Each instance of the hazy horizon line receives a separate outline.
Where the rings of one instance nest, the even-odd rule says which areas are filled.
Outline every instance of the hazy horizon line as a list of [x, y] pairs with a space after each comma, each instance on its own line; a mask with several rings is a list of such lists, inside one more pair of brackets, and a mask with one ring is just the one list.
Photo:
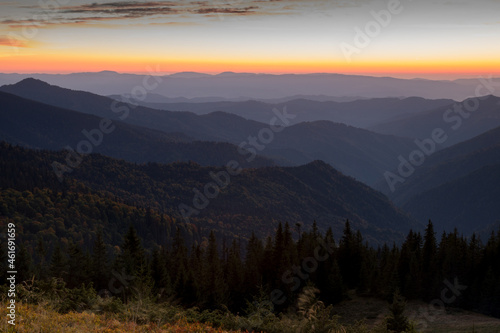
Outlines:
[[[485, 74], [473, 74], [451, 73], [444, 75], [441, 73], [425, 73], [426, 75], [416, 76], [411, 76], [412, 73], [400, 73], [400, 75], [393, 73], [352, 73], [330, 72], [252, 72], [237, 72], [233, 71], [213, 72], [182, 71], [178, 72], [158, 72], [159, 74], [153, 74], [146, 71], [142, 72], [138, 71], [123, 72], [105, 69], [106, 70], [94, 71], [71, 71], [53, 72], [49, 71], [45, 72], [0, 72], [0, 74], [13, 75], [60, 75], [83, 74], [89, 74], [112, 73], [122, 75], [146, 75], [144, 74], [163, 76], [169, 76], [181, 74], [194, 74], [212, 76], [218, 76], [226, 74], [245, 75], [267, 75], [274, 76], [295, 75], [299, 76], [312, 75], [329, 75], [350, 76], [365, 77], [388, 78], [411, 80], [446, 81], [453, 81], [463, 79], [477, 79], [485, 77]], [[443, 78], [431, 77], [426, 76], [443, 76]], [[490, 73], [487, 77], [493, 77]]]

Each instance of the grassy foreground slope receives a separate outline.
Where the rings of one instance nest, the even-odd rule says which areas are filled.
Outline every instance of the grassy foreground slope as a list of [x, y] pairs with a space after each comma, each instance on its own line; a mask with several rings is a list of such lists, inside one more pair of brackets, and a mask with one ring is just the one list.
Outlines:
[[[35, 332], [66, 333], [110, 333], [129, 332], [140, 333], [145, 332], [170, 333], [179, 332], [228, 333], [241, 331], [224, 330], [220, 328], [214, 328], [210, 324], [194, 323], [190, 323], [181, 318], [172, 323], [159, 324], [156, 322], [151, 322], [143, 324], [137, 323], [130, 318], [127, 320], [122, 320], [101, 314], [97, 314], [90, 312], [77, 313], [73, 312], [61, 314], [54, 310], [48, 309], [41, 305], [36, 305], [22, 304], [17, 308], [19, 320], [15, 327], [4, 322], [0, 326], [1, 332], [6, 332], [31, 333]], [[2, 306], [1, 314], [2, 318], [6, 318], [7, 313], [6, 308]]]
[[[208, 323], [194, 322], [187, 312], [172, 313], [170, 321], [159, 319], [145, 323], [138, 322], [137, 309], [129, 308], [128, 315], [122, 316], [114, 314], [94, 312], [71, 312], [62, 314], [52, 309], [46, 304], [37, 305], [22, 303], [17, 305], [17, 323], [15, 327], [9, 325], [4, 320], [0, 325], [0, 330], [4, 332], [33, 333], [31, 332], [94, 333], [100, 332], [111, 333], [130, 332], [139, 333], [147, 332], [166, 333], [218, 333], [249, 332], [237, 330], [227, 330]], [[416, 328], [416, 332], [449, 333], [447, 332], [462, 333], [474, 332], [485, 333], [495, 333], [500, 332], [500, 319], [494, 318], [471, 312], [453, 309], [444, 311], [422, 311], [422, 309], [429, 309], [429, 305], [423, 302], [410, 302], [407, 306], [407, 311]], [[340, 315], [342, 325], [338, 325], [336, 329], [329, 331], [333, 333], [342, 332], [378, 333], [389, 332], [384, 328], [385, 320], [388, 314], [387, 303], [381, 300], [372, 298], [355, 297], [334, 307], [335, 314]], [[1, 306], [0, 311], [1, 318], [6, 318], [7, 312], [6, 306]], [[285, 324], [286, 318], [280, 320]]]

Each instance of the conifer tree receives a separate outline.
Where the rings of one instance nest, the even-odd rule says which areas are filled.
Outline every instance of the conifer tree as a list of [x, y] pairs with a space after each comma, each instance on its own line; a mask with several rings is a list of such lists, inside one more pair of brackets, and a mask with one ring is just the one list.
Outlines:
[[273, 246], [273, 241], [271, 236], [267, 236], [266, 242], [263, 253], [262, 275], [263, 285], [272, 284], [273, 286], [275, 282], [274, 278], [276, 274], [276, 267], [274, 266], [273, 253], [274, 255]]
[[225, 282], [220, 258], [218, 254], [215, 233], [211, 231], [208, 242], [208, 246], [205, 252], [204, 259], [204, 267], [202, 277], [202, 296], [204, 305], [210, 308], [227, 303], [227, 286]]
[[146, 260], [145, 252], [140, 239], [133, 225], [131, 224], [124, 238], [120, 254], [117, 258], [114, 265], [116, 270], [115, 274], [120, 274], [125, 281], [119, 281], [123, 284], [122, 295], [122, 302], [128, 302], [135, 291], [136, 296], [145, 297], [149, 297], [153, 286], [148, 264]]
[[225, 281], [227, 281], [227, 286], [230, 293], [230, 302], [236, 307], [241, 307], [245, 304], [243, 300], [243, 275], [244, 273], [243, 264], [241, 260], [240, 247], [238, 242], [234, 238], [231, 246], [228, 251], [227, 259], [225, 265], [224, 273], [225, 277]]
[[61, 248], [59, 244], [57, 244], [55, 248], [51, 257], [51, 260], [49, 270], [51, 276], [56, 278], [60, 278], [64, 280], [66, 280], [68, 271], [67, 270], [67, 260], [64, 256], [62, 252]]
[[244, 265], [244, 287], [247, 293], [253, 293], [257, 292], [259, 286], [261, 286], [263, 282], [262, 279], [262, 271], [263, 253], [264, 251], [262, 241], [256, 237], [253, 232], [248, 242], [246, 250], [246, 255]]
[[428, 224], [425, 231], [424, 242], [422, 253], [422, 282], [423, 294], [424, 300], [428, 301], [432, 299], [435, 295], [438, 283], [437, 255], [437, 248], [435, 234], [432, 222], [429, 220]]
[[349, 288], [354, 288], [358, 285], [361, 267], [361, 252], [362, 240], [361, 235], [358, 231], [355, 236], [352, 232], [349, 221], [347, 219], [342, 238], [339, 247], [339, 259], [338, 263], [340, 267], [344, 283], [346, 283]]
[[124, 238], [124, 241], [122, 247], [122, 253], [120, 257], [123, 266], [128, 275], [137, 275], [139, 272], [146, 264], [144, 249], [141, 244], [141, 240], [140, 240], [134, 227], [131, 224], [127, 233]]
[[404, 332], [409, 329], [409, 323], [408, 319], [405, 314], [406, 303], [403, 298], [397, 289], [393, 296], [392, 303], [389, 308], [390, 312], [389, 318], [387, 320], [387, 329], [391, 331], [398, 332], [396, 333]]
[[160, 297], [170, 295], [171, 291], [171, 284], [170, 277], [167, 271], [166, 262], [162, 251], [157, 247], [153, 252], [151, 262], [151, 275], [154, 282], [154, 291], [156, 295]]
[[110, 277], [108, 263], [107, 253], [106, 249], [106, 245], [103, 238], [102, 231], [99, 231], [97, 234], [95, 242], [94, 242], [92, 258], [92, 279], [94, 283], [95, 288], [99, 291], [106, 288], [109, 282]]
[[86, 261], [86, 257], [81, 248], [81, 247], [74, 243], [71, 243], [68, 248], [68, 271], [67, 284], [69, 288], [73, 288], [78, 287], [84, 282], [88, 282], [88, 269], [90, 266]]

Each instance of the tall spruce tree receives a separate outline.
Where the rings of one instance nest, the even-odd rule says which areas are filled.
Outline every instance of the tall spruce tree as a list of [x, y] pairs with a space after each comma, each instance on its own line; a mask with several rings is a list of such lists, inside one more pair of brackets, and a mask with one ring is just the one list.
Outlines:
[[51, 258], [49, 269], [50, 276], [53, 277], [62, 279], [66, 281], [67, 276], [68, 272], [68, 264], [67, 259], [64, 255], [59, 244], [57, 244], [54, 249]]
[[438, 276], [439, 274], [437, 264], [437, 247], [435, 234], [432, 222], [429, 220], [428, 224], [425, 231], [424, 242], [422, 253], [422, 286], [423, 290], [422, 295], [424, 300], [428, 301], [432, 299], [436, 296], [438, 285]]
[[246, 255], [244, 265], [244, 286], [246, 293], [254, 294], [258, 291], [258, 287], [262, 285], [262, 271], [263, 255], [264, 251], [262, 241], [256, 237], [253, 232], [248, 242], [246, 250]]
[[110, 278], [108, 262], [106, 247], [101, 230], [97, 234], [95, 242], [94, 242], [92, 258], [92, 279], [94, 283], [95, 288], [99, 291], [108, 287], [109, 280]]
[[202, 277], [202, 295], [204, 305], [209, 308], [213, 308], [222, 304], [227, 304], [227, 286], [225, 282], [220, 258], [218, 253], [216, 240], [214, 231], [211, 231], [208, 241], [208, 245], [204, 257], [204, 267]]
[[78, 244], [73, 243], [69, 245], [68, 252], [69, 257], [68, 260], [68, 267], [67, 284], [69, 288], [80, 287], [82, 283], [86, 283], [89, 281], [89, 277], [90, 258], [83, 252], [81, 248]]
[[410, 325], [408, 319], [405, 314], [406, 303], [401, 295], [397, 289], [393, 296], [392, 303], [389, 308], [390, 312], [389, 318], [387, 320], [387, 329], [398, 333], [407, 331]]

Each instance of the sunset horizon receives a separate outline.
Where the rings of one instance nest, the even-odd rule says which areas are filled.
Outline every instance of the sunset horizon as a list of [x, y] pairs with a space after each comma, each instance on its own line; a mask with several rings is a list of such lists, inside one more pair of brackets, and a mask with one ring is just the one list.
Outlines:
[[[160, 66], [161, 71], [156, 71], [151, 75], [165, 76], [184, 73], [194, 73], [215, 76], [226, 73], [262, 75], [317, 75], [326, 74], [350, 76], [383, 77], [412, 80], [417, 79], [437, 81], [451, 81], [463, 79], [470, 79], [493, 78], [500, 77], [500, 72], [408, 72], [377, 72], [355, 71], [346, 72], [336, 71], [310, 71], [306, 70], [300, 71], [268, 71], [237, 69], [220, 70], [200, 69], [188, 69], [170, 70]], [[112, 67], [92, 68], [87, 70], [79, 68], [64, 70], [14, 70], [10, 71], [6, 70], [0, 72], [1, 74], [39, 75], [43, 74], [56, 75], [62, 75], [86, 73], [92, 73], [113, 72], [118, 74], [149, 75], [152, 73], [146, 69], [154, 66], [146, 65], [143, 70], [137, 69], [138, 70], [114, 69]]]
[[194, 72], [214, 74], [228, 71], [277, 74], [334, 73], [353, 75], [382, 76], [447, 80], [472, 77], [500, 75], [500, 46], [491, 42], [500, 30], [500, 23], [494, 14], [500, 9], [500, 3], [488, 0], [422, 3], [409, 0], [369, 1], [272, 1], [242, 0], [231, 3], [220, 2], [158, 1], [99, 2], [87, 1], [57, 1], [35, 4], [28, 0], [15, 3], [11, 2], [0, 3], [0, 73], [45, 73], [60, 74], [109, 70], [124, 73], [147, 73], [146, 66], [160, 66], [163, 73]]

